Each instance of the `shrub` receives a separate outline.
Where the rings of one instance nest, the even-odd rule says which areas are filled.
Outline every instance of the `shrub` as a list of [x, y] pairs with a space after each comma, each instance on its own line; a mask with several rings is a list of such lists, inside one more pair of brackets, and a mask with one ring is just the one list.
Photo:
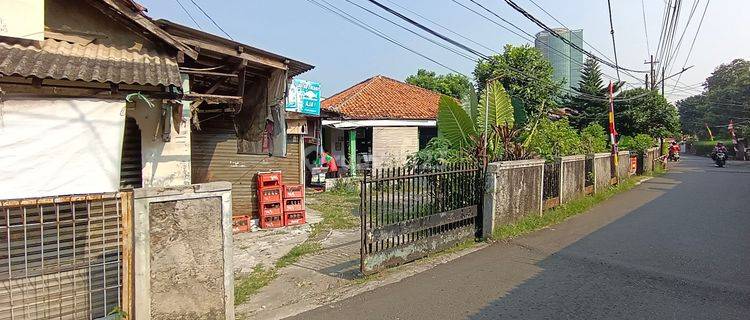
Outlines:
[[556, 157], [579, 154], [582, 152], [582, 145], [581, 138], [573, 127], [569, 123], [567, 119], [554, 121], [544, 118], [539, 123], [536, 134], [532, 136], [529, 144], [529, 148], [538, 155], [548, 160], [552, 160]]
[[476, 161], [471, 155], [460, 149], [456, 148], [452, 148], [450, 142], [443, 137], [436, 137], [431, 139], [425, 147], [412, 155], [409, 156], [406, 163], [408, 166], [421, 167], [427, 167], [449, 165], [463, 163], [470, 163]]
[[581, 130], [581, 137], [582, 151], [585, 153], [595, 153], [604, 152], [608, 151], [608, 139], [607, 134], [604, 127], [596, 123], [592, 123], [587, 126]]
[[627, 150], [634, 151], [640, 154], [642, 154], [648, 149], [655, 146], [655, 140], [650, 135], [644, 134], [639, 134], [634, 137], [624, 136], [620, 138], [619, 145], [620, 150]]

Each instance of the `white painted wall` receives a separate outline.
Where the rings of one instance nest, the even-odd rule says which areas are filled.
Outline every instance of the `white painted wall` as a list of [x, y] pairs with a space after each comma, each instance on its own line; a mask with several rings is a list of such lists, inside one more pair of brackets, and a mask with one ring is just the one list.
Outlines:
[[418, 127], [373, 127], [373, 159], [372, 168], [379, 168], [399, 166], [404, 165], [408, 156], [418, 151], [419, 149]]
[[153, 109], [142, 101], [136, 99], [136, 103], [128, 103], [127, 114], [135, 119], [141, 131], [141, 142], [143, 187], [162, 187], [187, 185], [191, 184], [191, 152], [189, 114], [186, 116], [183, 112], [183, 119], [188, 118], [180, 124], [180, 134], [176, 131], [173, 123], [171, 127], [171, 140], [167, 142], [162, 141], [162, 128], [159, 124], [162, 104], [159, 100], [151, 100], [155, 103]]

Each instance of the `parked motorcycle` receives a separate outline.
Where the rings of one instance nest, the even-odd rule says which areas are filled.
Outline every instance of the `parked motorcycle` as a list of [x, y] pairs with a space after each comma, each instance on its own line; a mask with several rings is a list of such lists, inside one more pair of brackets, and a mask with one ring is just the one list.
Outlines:
[[723, 167], [725, 166], [727, 157], [725, 153], [723, 152], [717, 152], [715, 155], [715, 162], [718, 167]]

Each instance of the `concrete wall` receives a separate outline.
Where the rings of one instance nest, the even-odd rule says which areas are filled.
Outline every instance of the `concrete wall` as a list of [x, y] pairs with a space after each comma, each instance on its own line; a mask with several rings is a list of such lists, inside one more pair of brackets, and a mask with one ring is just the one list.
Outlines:
[[134, 218], [135, 314], [135, 319], [234, 319], [234, 288], [232, 266], [231, 184], [227, 182], [210, 183], [168, 188], [143, 188], [134, 190]]
[[153, 108], [149, 107], [146, 103], [137, 99], [135, 103], [127, 103], [127, 115], [135, 119], [141, 132], [141, 146], [143, 187], [165, 187], [189, 185], [191, 181], [191, 143], [189, 119], [189, 114], [183, 114], [184, 121], [180, 124], [180, 133], [176, 131], [173, 123], [171, 127], [171, 138], [169, 142], [162, 141], [162, 127], [160, 123], [162, 104], [160, 100], [151, 100], [155, 103]]
[[347, 161], [345, 151], [348, 144], [348, 135], [346, 130], [342, 130], [331, 128], [326, 128], [324, 137], [322, 138], [325, 140], [324, 147], [325, 151], [326, 151], [335, 158], [338, 166], [345, 165]]
[[575, 156], [568, 156], [560, 158], [562, 167], [561, 170], [561, 195], [560, 193], [561, 203], [566, 203], [574, 199], [584, 195], [585, 181], [586, 172], [585, 171], [585, 155], [577, 155]]
[[485, 186], [485, 196], [483, 212], [483, 236], [490, 236], [493, 229], [497, 226], [512, 223], [526, 216], [533, 214], [541, 214], [543, 209], [542, 200], [543, 192], [542, 192], [544, 160], [522, 160], [518, 161], [495, 162], [488, 165]]
[[619, 161], [617, 171], [618, 180], [621, 181], [630, 177], [630, 155], [629, 151], [621, 151], [618, 153]]
[[373, 159], [372, 168], [378, 168], [391, 167], [404, 165], [408, 156], [418, 151], [419, 147], [418, 127], [373, 127], [373, 141], [372, 145], [373, 151]]
[[594, 188], [595, 192], [599, 192], [605, 190], [610, 186], [611, 174], [612, 174], [611, 167], [611, 153], [598, 153], [593, 155], [594, 159]]

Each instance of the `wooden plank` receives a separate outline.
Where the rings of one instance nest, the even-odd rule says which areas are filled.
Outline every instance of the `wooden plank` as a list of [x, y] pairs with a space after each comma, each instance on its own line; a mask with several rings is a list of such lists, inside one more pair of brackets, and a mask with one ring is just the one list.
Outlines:
[[134, 280], [133, 249], [134, 245], [133, 236], [133, 191], [124, 191], [121, 198], [122, 222], [122, 275], [121, 308], [129, 315], [133, 315], [134, 287]]
[[[181, 42], [158, 26], [156, 25], [149, 19], [139, 13], [134, 11], [119, 1], [111, 0], [100, 0], [105, 3], [112, 9], [113, 9], [138, 25], [142, 27], [165, 42], [171, 45], [193, 59], [197, 59], [198, 55], [198, 52]], [[95, 1], [89, 0], [88, 2], [101, 10], [103, 9], [99, 1]]]
[[184, 98], [189, 100], [194, 99], [199, 99], [204, 101], [210, 104], [213, 103], [232, 103], [241, 104], [243, 100], [241, 96], [214, 95], [212, 94], [189, 93], [184, 95]]
[[258, 64], [283, 70], [287, 70], [287, 65], [282, 61], [247, 52], [239, 52], [234, 48], [211, 43], [194, 38], [189, 38], [177, 36], [177, 39], [186, 44], [198, 47], [202, 50], [212, 51], [218, 53], [240, 58]]
[[197, 75], [218, 76], [224, 77], [237, 78], [238, 76], [237, 74], [220, 72], [213, 71], [193, 70], [184, 69], [180, 69], [180, 73]]
[[446, 232], [430, 237], [424, 238], [411, 243], [390, 248], [376, 253], [364, 254], [362, 259], [360, 268], [362, 273], [366, 275], [371, 274], [389, 267], [395, 266], [419, 259], [424, 257], [431, 253], [441, 251], [451, 247], [467, 239], [473, 239], [475, 231], [474, 224]]
[[366, 234], [366, 244], [373, 243], [403, 235], [464, 220], [477, 216], [477, 205], [448, 211], [406, 221], [401, 221], [394, 224], [378, 227], [372, 230], [368, 230]]

